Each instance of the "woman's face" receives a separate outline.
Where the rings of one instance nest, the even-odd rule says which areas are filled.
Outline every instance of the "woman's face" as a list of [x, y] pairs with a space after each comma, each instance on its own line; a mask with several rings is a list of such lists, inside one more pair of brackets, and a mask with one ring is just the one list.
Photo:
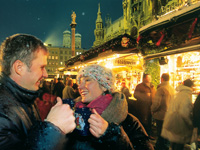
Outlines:
[[80, 94], [82, 98], [82, 102], [85, 103], [89, 103], [94, 100], [101, 95], [102, 95], [103, 91], [104, 93], [103, 87], [101, 87], [97, 81], [89, 77], [81, 77], [79, 86], [78, 87]]

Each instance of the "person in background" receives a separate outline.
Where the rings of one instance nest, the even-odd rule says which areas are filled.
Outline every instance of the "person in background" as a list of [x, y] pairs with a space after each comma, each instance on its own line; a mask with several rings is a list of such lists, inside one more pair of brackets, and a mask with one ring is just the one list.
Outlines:
[[155, 145], [155, 150], [169, 150], [169, 148], [170, 144], [168, 140], [167, 140], [162, 137], [161, 138], [161, 133], [164, 117], [166, 112], [167, 112], [169, 105], [170, 101], [173, 99], [175, 92], [174, 88], [169, 84], [169, 74], [167, 73], [163, 73], [161, 77], [161, 84], [157, 87], [159, 87], [152, 102], [151, 109], [153, 117], [154, 118], [156, 122], [157, 132], [157, 136], [158, 138]]
[[17, 34], [7, 38], [1, 45], [1, 50], [3, 54], [2, 63], [2, 71], [0, 79], [0, 149], [3, 150], [37, 150], [35, 149], [52, 150], [57, 149], [61, 150], [64, 143], [65, 135], [73, 131], [75, 127], [75, 119], [73, 113], [68, 104], [63, 104], [61, 99], [57, 98], [57, 104], [52, 108], [45, 121], [41, 121], [39, 114], [34, 101], [38, 96], [38, 92], [40, 81], [44, 78], [48, 76], [45, 66], [47, 65], [47, 57], [48, 53], [47, 49], [41, 41], [35, 37], [31, 35], [23, 34]]
[[[199, 93], [194, 103], [193, 114], [193, 124], [194, 128], [193, 131], [193, 135], [194, 141], [193, 141], [195, 144], [197, 148], [197, 150], [198, 150], [199, 147], [200, 149], [199, 144], [199, 138], [198, 138], [200, 134], [200, 118], [199, 120], [200, 116], [200, 95]], [[195, 136], [196, 133], [196, 138]]]
[[72, 79], [68, 79], [66, 82], [66, 84], [65, 89], [64, 87], [62, 94], [64, 95], [62, 96], [63, 98], [64, 99], [70, 98], [73, 99], [75, 98], [75, 92], [73, 88], [72, 89], [73, 84], [73, 80]]
[[50, 89], [46, 80], [43, 80], [42, 87], [39, 88], [40, 93], [38, 99], [37, 97], [35, 101], [36, 103], [40, 114], [41, 120], [44, 120], [47, 116], [52, 106], [51, 100]]
[[63, 83], [61, 78], [58, 78], [58, 82], [56, 83], [54, 87], [53, 94], [54, 95], [58, 97], [62, 98], [63, 94], [63, 92], [62, 94], [63, 90], [65, 87], [64, 83]]
[[75, 108], [80, 108], [87, 107], [92, 109], [92, 113], [88, 121], [90, 125], [89, 130], [91, 134], [90, 136], [82, 137], [74, 132], [70, 135], [69, 140], [69, 145], [72, 145], [67, 148], [74, 149], [83, 149], [87, 150], [90, 149], [101, 150], [105, 149], [122, 150], [153, 150], [153, 147], [149, 140], [148, 136], [145, 131], [145, 130], [137, 118], [132, 115], [128, 113], [128, 108], [126, 99], [124, 94], [120, 92], [115, 92], [114, 83], [114, 75], [111, 70], [100, 65], [91, 65], [85, 67], [80, 70], [77, 76], [77, 80], [79, 91], [81, 96], [75, 99]]
[[131, 95], [128, 88], [126, 86], [126, 82], [124, 81], [122, 81], [122, 82], [121, 86], [122, 84], [121, 92], [124, 93], [124, 94], [126, 98], [126, 100], [129, 100], [129, 98]]
[[152, 132], [152, 118], [151, 111], [152, 99], [154, 98], [156, 90], [154, 86], [151, 83], [151, 76], [148, 74], [143, 74], [143, 82], [137, 85], [134, 92], [134, 96], [137, 100], [136, 104], [137, 106], [137, 111], [138, 117], [141, 122], [146, 130], [150, 138], [150, 139], [154, 140], [155, 138], [151, 136]]
[[184, 81], [182, 85], [179, 85], [176, 89], [177, 93], [174, 98], [171, 102], [169, 106], [169, 108], [165, 116], [163, 127], [161, 134], [164, 138], [168, 139], [171, 143], [172, 150], [184, 150], [184, 145], [191, 142], [192, 135], [193, 131], [193, 125], [192, 121], [193, 113], [192, 94], [192, 88], [194, 85], [193, 81], [189, 79], [188, 79]]
[[74, 97], [76, 98], [80, 96], [80, 93], [79, 92], [77, 83], [73, 83], [72, 89], [73, 88], [75, 92], [75, 93]]
[[50, 94], [53, 95], [53, 90], [56, 83], [55, 84], [53, 79], [52, 81], [51, 79], [49, 87], [50, 89]]

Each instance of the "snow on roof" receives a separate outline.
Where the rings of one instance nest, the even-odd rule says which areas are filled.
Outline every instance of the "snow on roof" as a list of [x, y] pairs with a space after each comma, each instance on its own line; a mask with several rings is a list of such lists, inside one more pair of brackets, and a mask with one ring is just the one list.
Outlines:
[[165, 14], [166, 15], [159, 16], [161, 17], [157, 20], [150, 23], [145, 26], [141, 27], [139, 30], [139, 32], [144, 32], [144, 31], [154, 27], [157, 26], [164, 24], [171, 21], [172, 20], [178, 17], [180, 17], [188, 14], [199, 9], [200, 9], [200, 2], [193, 4], [189, 6], [188, 5], [184, 5], [184, 6], [178, 9], [176, 9]]

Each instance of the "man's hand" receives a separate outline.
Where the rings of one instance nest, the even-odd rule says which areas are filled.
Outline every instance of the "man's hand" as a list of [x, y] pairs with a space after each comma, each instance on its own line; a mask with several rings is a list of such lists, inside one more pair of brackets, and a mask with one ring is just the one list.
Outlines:
[[52, 123], [56, 126], [60, 128], [65, 134], [72, 132], [75, 128], [76, 127], [74, 113], [73, 111], [68, 104], [63, 104], [61, 98], [59, 97], [57, 97], [57, 101], [56, 105], [53, 106], [48, 115], [46, 121], [48, 121]]
[[108, 126], [108, 122], [101, 117], [96, 111], [94, 108], [93, 111], [92, 109], [93, 114], [91, 114], [89, 119], [88, 120], [89, 124], [90, 122], [90, 129], [89, 129], [92, 135], [98, 138], [103, 135], [106, 130]]

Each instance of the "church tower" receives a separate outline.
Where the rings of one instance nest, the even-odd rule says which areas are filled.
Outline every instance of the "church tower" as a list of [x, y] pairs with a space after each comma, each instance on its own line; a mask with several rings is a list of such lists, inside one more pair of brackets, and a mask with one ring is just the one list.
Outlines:
[[63, 32], [63, 47], [70, 48], [71, 46], [71, 32], [68, 30], [67, 30]]
[[95, 38], [95, 42], [94, 40], [93, 46], [96, 46], [101, 44], [102, 42], [103, 44], [104, 36], [103, 21], [101, 17], [100, 6], [100, 5], [99, 3], [97, 16], [96, 23], [96, 28], [94, 32]]
[[81, 48], [81, 34], [77, 33], [75, 35], [75, 48]]

